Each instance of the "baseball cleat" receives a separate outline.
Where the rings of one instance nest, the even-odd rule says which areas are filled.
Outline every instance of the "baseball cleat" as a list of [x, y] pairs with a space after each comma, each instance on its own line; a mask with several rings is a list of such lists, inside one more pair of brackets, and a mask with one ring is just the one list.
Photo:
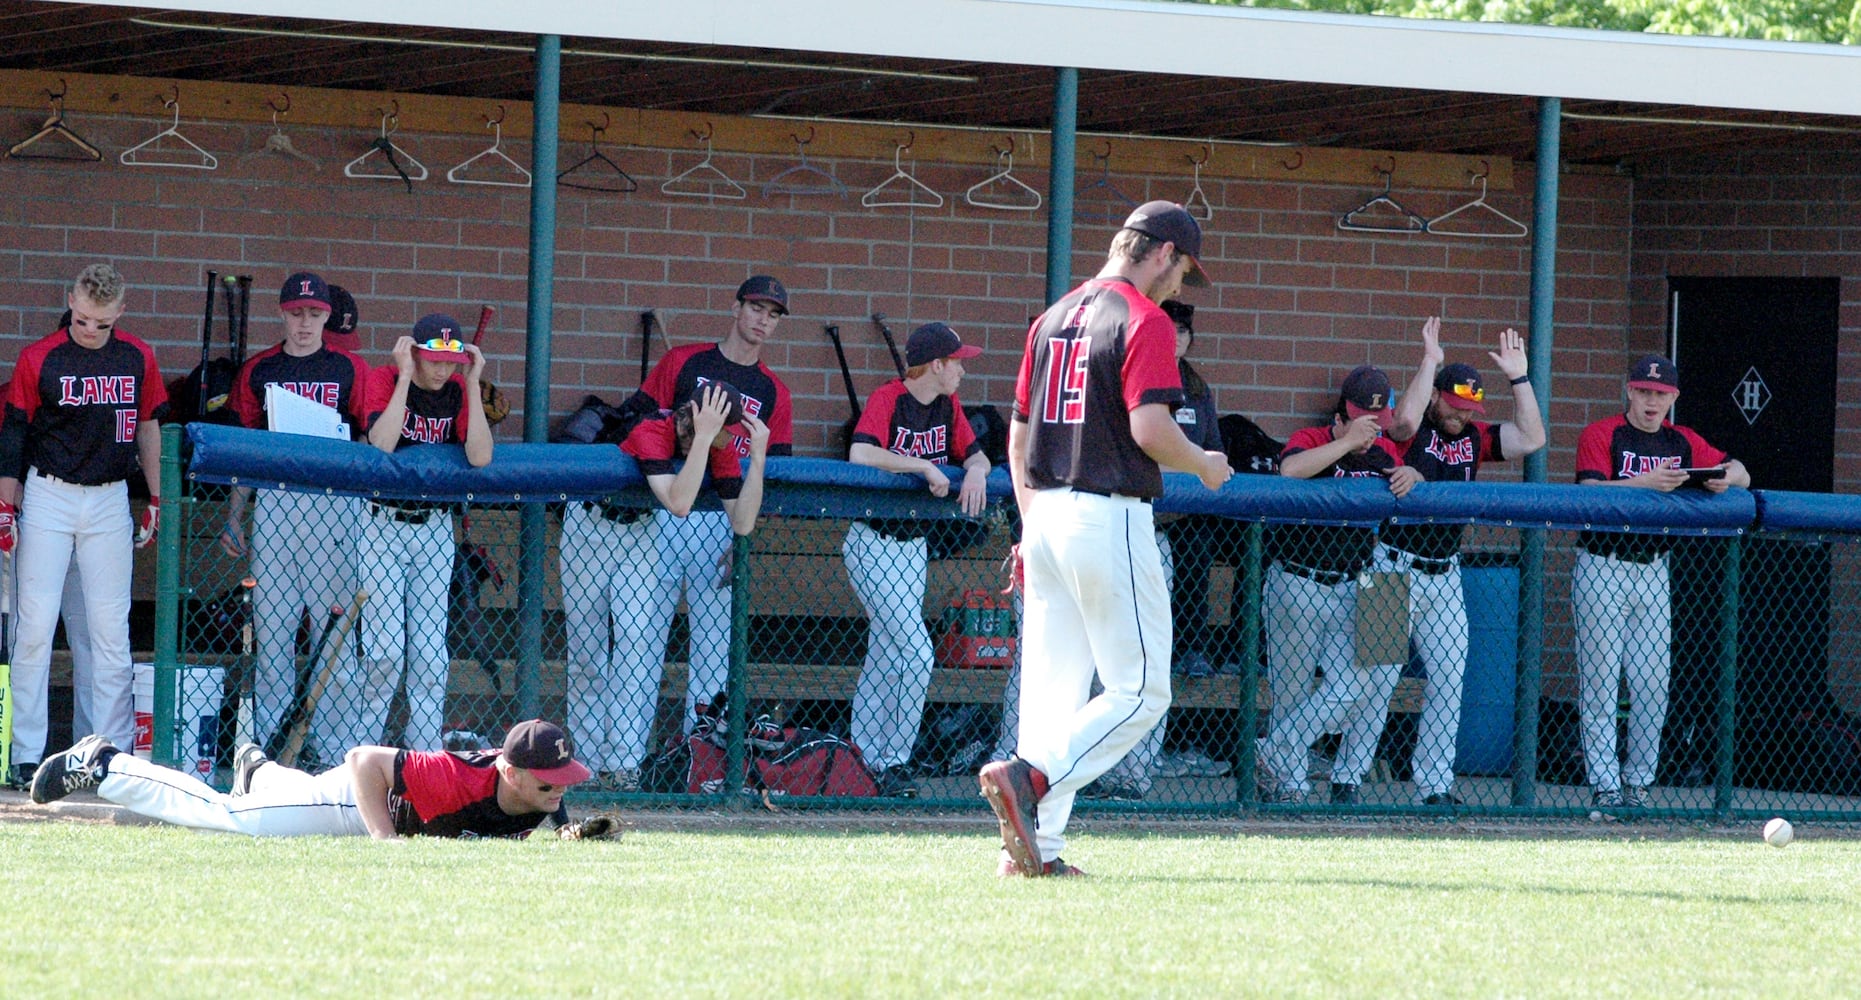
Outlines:
[[1649, 803], [1649, 786], [1644, 785], [1626, 784], [1621, 788], [1622, 804], [1625, 808], [1646, 808]]
[[93, 733], [67, 750], [42, 763], [34, 776], [30, 791], [31, 800], [39, 805], [59, 800], [76, 791], [96, 787], [102, 779], [101, 757], [104, 750], [114, 748], [107, 738]]
[[[1067, 863], [1062, 859], [1058, 858], [1042, 864], [1041, 876], [1086, 876], [1084, 871]], [[998, 868], [998, 876], [1004, 878], [1017, 877], [1023, 874], [1018, 864], [1004, 850]]]
[[250, 792], [253, 776], [260, 767], [271, 761], [261, 746], [253, 743], [244, 743], [235, 750], [233, 758], [233, 774], [231, 788], [231, 795], [236, 797], [245, 795]]
[[1036, 792], [1034, 777], [1038, 772], [1025, 760], [1016, 757], [1007, 761], [993, 762], [983, 767], [979, 774], [980, 793], [988, 800], [999, 822], [1004, 850], [1022, 873], [1031, 876], [1044, 874], [1033, 834], [1037, 826], [1036, 805], [1040, 795]]

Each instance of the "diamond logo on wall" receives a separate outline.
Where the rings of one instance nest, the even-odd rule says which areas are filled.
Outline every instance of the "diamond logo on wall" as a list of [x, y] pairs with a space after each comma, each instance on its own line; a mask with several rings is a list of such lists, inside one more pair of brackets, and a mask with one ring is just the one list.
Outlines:
[[1734, 387], [1732, 392], [1733, 400], [1749, 425], [1753, 425], [1771, 400], [1771, 392], [1754, 365]]

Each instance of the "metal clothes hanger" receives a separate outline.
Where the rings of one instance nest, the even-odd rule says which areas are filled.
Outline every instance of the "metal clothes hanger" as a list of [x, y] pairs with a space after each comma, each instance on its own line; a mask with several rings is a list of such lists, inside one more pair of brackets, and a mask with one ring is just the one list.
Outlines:
[[1001, 166], [997, 172], [967, 189], [963, 198], [969, 205], [1007, 211], [1034, 211], [1039, 209], [1043, 202], [1042, 194], [1013, 175], [1013, 153], [1015, 141], [1011, 134], [1007, 149], [991, 144]]
[[[1116, 187], [1111, 180], [1109, 165], [1112, 152], [1112, 142], [1107, 140], [1104, 154], [1088, 150], [1102, 165], [1102, 172], [1099, 179], [1077, 191], [1075, 198], [1075, 204], [1089, 200], [1099, 202], [1106, 222], [1115, 225], [1121, 222], [1138, 205], [1136, 201]], [[1094, 192], [1102, 192], [1102, 196], [1097, 198], [1087, 198]]]
[[660, 187], [662, 193], [677, 197], [741, 200], [747, 197], [747, 190], [712, 164], [713, 149], [712, 145], [713, 127], [708, 121], [703, 134], [690, 129], [691, 136], [703, 144], [705, 155], [699, 162], [664, 182]]
[[[1483, 170], [1471, 177], [1479, 183], [1480, 193], [1477, 198], [1426, 221], [1424, 230], [1431, 234], [1465, 238], [1494, 238], [1505, 239], [1522, 238], [1530, 232], [1528, 226], [1486, 202], [1490, 164], [1482, 160]], [[1497, 222], [1503, 229], [1488, 231], [1468, 231], [1446, 230], [1438, 228], [1439, 224], [1462, 213], [1476, 210]]]
[[1393, 198], [1390, 193], [1395, 165], [1392, 155], [1388, 169], [1379, 164], [1373, 169], [1384, 178], [1385, 189], [1339, 217], [1336, 224], [1336, 229], [1350, 231], [1410, 233], [1425, 232], [1428, 224], [1426, 219], [1411, 211]]
[[[598, 143], [600, 138], [611, 124], [611, 115], [604, 111], [604, 122], [597, 126], [593, 121], [586, 122], [590, 129], [590, 155], [556, 175], [559, 184], [577, 189], [611, 193], [626, 193], [638, 190], [638, 182], [615, 162], [600, 151]], [[570, 175], [577, 175], [575, 180], [569, 180]], [[585, 169], [587, 173], [577, 174]]]
[[[59, 91], [55, 93], [49, 90], [44, 92], [50, 101], [51, 113], [39, 131], [8, 149], [4, 158], [41, 159], [54, 159], [97, 162], [101, 160], [103, 153], [64, 124], [63, 116], [63, 100], [68, 90], [66, 82], [61, 78]], [[28, 155], [25, 151], [47, 138], [57, 138], [77, 148], [77, 155], [62, 154], [54, 152], [35, 152]]]
[[[118, 159], [123, 165], [150, 167], [168, 167], [188, 169], [215, 170], [219, 164], [217, 158], [180, 133], [177, 129], [180, 115], [177, 84], [172, 97], [163, 97], [164, 106], [173, 109], [173, 120], [170, 126], [122, 153]], [[186, 149], [158, 149], [161, 141], [171, 137], [179, 141]], [[187, 156], [187, 160], [173, 159], [177, 156]]]
[[1208, 162], [1211, 156], [1210, 146], [1203, 145], [1201, 158], [1188, 157], [1194, 172], [1194, 180], [1192, 190], [1181, 204], [1194, 218], [1204, 222], [1213, 220], [1213, 209], [1200, 184], [1200, 175], [1202, 167]]
[[287, 92], [281, 91], [279, 95], [283, 102], [283, 108], [267, 98], [266, 105], [271, 108], [274, 131], [260, 149], [249, 152], [239, 157], [240, 163], [268, 154], [281, 155], [308, 164], [313, 170], [321, 168], [319, 159], [302, 152], [295, 147], [289, 135], [283, 133], [278, 121], [280, 114], [287, 114], [292, 104]]
[[[532, 187], [532, 173], [501, 150], [501, 125], [505, 118], [506, 110], [504, 105], [498, 105], [497, 117], [486, 119], [486, 125], [494, 131], [494, 140], [490, 147], [470, 157], [449, 170], [446, 176], [448, 181], [456, 184], [526, 188]], [[517, 178], [499, 179], [495, 177], [479, 179], [465, 176], [467, 169], [476, 162], [489, 156], [493, 164], [500, 163], [517, 173]]]
[[[945, 201], [943, 196], [902, 169], [902, 154], [914, 144], [915, 132], [909, 132], [907, 140], [901, 144], [895, 144], [894, 173], [864, 194], [860, 203], [865, 207], [921, 207], [930, 208], [941, 207]], [[887, 191], [895, 185], [897, 190]]]
[[[392, 110], [378, 109], [382, 114], [380, 135], [370, 143], [368, 150], [344, 166], [344, 174], [348, 177], [362, 179], [399, 179], [405, 183], [410, 194], [413, 189], [413, 182], [427, 179], [429, 175], [428, 169], [409, 153], [391, 141], [390, 137], [398, 128], [398, 100], [393, 100]], [[373, 164], [365, 169], [362, 165], [379, 153], [393, 173], [385, 172]]]
[[764, 195], [825, 196], [841, 197], [848, 193], [846, 185], [826, 171], [812, 165], [807, 158], [804, 147], [814, 140], [815, 128], [810, 124], [808, 139], [803, 139], [798, 134], [790, 133], [798, 148], [798, 163], [778, 173], [764, 184]]

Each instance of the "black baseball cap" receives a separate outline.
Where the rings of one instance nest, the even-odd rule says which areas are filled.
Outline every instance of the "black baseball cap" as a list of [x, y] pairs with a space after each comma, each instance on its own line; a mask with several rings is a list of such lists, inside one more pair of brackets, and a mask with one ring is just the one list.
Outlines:
[[517, 724], [510, 729], [503, 743], [502, 754], [506, 761], [531, 772], [539, 781], [554, 785], [570, 785], [589, 779], [591, 770], [574, 758], [572, 741], [567, 732], [556, 724], [540, 719], [531, 719]]
[[1443, 366], [1434, 378], [1434, 388], [1440, 392], [1442, 400], [1459, 409], [1485, 414], [1483, 383], [1479, 374], [1470, 364], [1454, 363]]
[[780, 314], [784, 315], [788, 313], [788, 296], [785, 288], [776, 278], [766, 275], [754, 275], [744, 281], [738, 288], [736, 297], [739, 302], [748, 301], [765, 301], [774, 305]]
[[1177, 299], [1169, 299], [1159, 304], [1161, 309], [1176, 324], [1186, 328], [1193, 334], [1193, 318], [1195, 310], [1194, 305]]
[[1349, 419], [1354, 420], [1367, 414], [1375, 416], [1380, 427], [1387, 429], [1394, 420], [1391, 408], [1391, 385], [1385, 372], [1374, 366], [1365, 365], [1353, 369], [1344, 380], [1340, 395]]
[[1201, 228], [1195, 218], [1179, 204], [1164, 200], [1156, 200], [1141, 205], [1127, 218], [1121, 228], [1137, 231], [1158, 240], [1171, 243], [1190, 260], [1191, 266], [1184, 278], [1184, 284], [1195, 287], [1209, 287], [1209, 280], [1199, 261], [1202, 242]]
[[1648, 355], [1637, 360], [1629, 369], [1626, 378], [1628, 387], [1677, 394], [1680, 390], [1677, 368], [1673, 362], [1664, 356]]
[[327, 286], [331, 314], [325, 325], [325, 334], [350, 334], [355, 332], [359, 325], [359, 315], [354, 297], [345, 289], [340, 286], [332, 284]]
[[459, 336], [460, 325], [450, 316], [435, 313], [424, 316], [415, 324], [413, 335], [416, 355], [435, 362], [469, 364], [472, 360]]
[[280, 308], [286, 310], [301, 306], [313, 305], [326, 309], [331, 309], [331, 295], [328, 284], [319, 275], [309, 272], [296, 272], [287, 277], [281, 287], [279, 299]]
[[746, 410], [744, 398], [741, 392], [730, 383], [717, 379], [700, 379], [689, 403], [694, 412], [701, 402], [706, 391], [714, 386], [722, 390], [725, 394], [727, 410], [724, 423], [726, 429], [733, 428], [740, 424]]
[[963, 344], [959, 336], [951, 327], [941, 322], [930, 322], [919, 327], [909, 335], [906, 347], [906, 362], [908, 367], [916, 367], [939, 359], [952, 357], [962, 359], [972, 358], [982, 353], [981, 347]]

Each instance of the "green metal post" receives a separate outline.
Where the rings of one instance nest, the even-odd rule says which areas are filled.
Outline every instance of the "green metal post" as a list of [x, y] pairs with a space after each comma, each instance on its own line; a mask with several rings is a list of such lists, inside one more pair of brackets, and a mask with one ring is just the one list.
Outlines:
[[1738, 672], [1740, 589], [1742, 570], [1742, 536], [1734, 536], [1726, 540], [1722, 559], [1718, 635], [1718, 705], [1714, 808], [1722, 819], [1728, 818], [1732, 807], [1736, 718], [1736, 691]]
[[744, 738], [747, 730], [748, 706], [748, 633], [750, 617], [750, 537], [733, 534], [732, 546], [731, 583], [732, 605], [730, 660], [727, 684], [727, 721], [728, 731], [724, 793], [728, 796], [726, 808], [742, 808], [745, 804], [737, 791], [738, 777], [744, 773], [746, 751]]
[[1240, 619], [1236, 624], [1240, 631], [1239, 715], [1241, 736], [1237, 760], [1241, 779], [1238, 783], [1239, 798], [1244, 808], [1257, 800], [1257, 791], [1251, 777], [1255, 773], [1256, 753], [1261, 622], [1261, 600], [1263, 525], [1259, 522], [1248, 522], [1243, 528], [1243, 545], [1234, 584], [1240, 596]]
[[[553, 300], [553, 267], [557, 218], [556, 191], [561, 51], [561, 36], [542, 35], [537, 42], [532, 172], [524, 414], [524, 440], [529, 443], [546, 443], [548, 430]], [[543, 635], [545, 560], [547, 549], [546, 511], [541, 503], [525, 503], [520, 514], [519, 649], [517, 679], [518, 712], [525, 719], [540, 714], [539, 680], [544, 646]]]
[[1049, 205], [1046, 302], [1051, 305], [1071, 289], [1071, 265], [1076, 149], [1078, 85], [1078, 69], [1062, 67], [1056, 71], [1051, 139], [1052, 152], [1049, 175]]
[[176, 705], [180, 649], [179, 620], [183, 592], [180, 583], [182, 540], [192, 516], [192, 498], [182, 496], [181, 451], [183, 428], [176, 423], [162, 428], [160, 475], [162, 499], [169, 512], [168, 529], [157, 533], [157, 545], [154, 656], [154, 695], [151, 710], [152, 727], [151, 758], [155, 763], [173, 767], [177, 762], [176, 746], [182, 732]]
[[[1529, 373], [1543, 422], [1548, 426], [1554, 325], [1558, 186], [1561, 163], [1561, 98], [1540, 98], [1539, 106], [1530, 293]], [[1542, 690], [1544, 619], [1545, 531], [1533, 528], [1522, 531], [1520, 555], [1519, 656], [1515, 711], [1515, 751], [1512, 777], [1514, 806], [1535, 806], [1540, 697]], [[1548, 456], [1543, 449], [1524, 459], [1525, 481], [1547, 482]]]

